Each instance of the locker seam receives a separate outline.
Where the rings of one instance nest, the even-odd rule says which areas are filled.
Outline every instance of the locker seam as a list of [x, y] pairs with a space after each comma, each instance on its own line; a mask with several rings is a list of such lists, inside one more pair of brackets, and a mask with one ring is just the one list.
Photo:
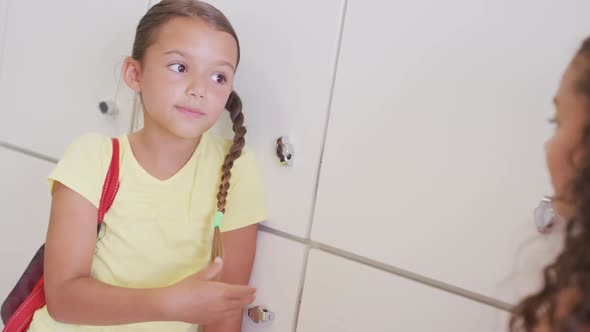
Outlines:
[[306, 276], [307, 276], [308, 262], [309, 255], [311, 248], [310, 246], [306, 246], [305, 249], [304, 260], [303, 260], [301, 276], [299, 281], [297, 299], [293, 325], [293, 332], [297, 332], [298, 325], [302, 300], [303, 292], [304, 292]]
[[[323, 131], [320, 154], [317, 172], [315, 179], [314, 189], [312, 202], [312, 206], [305, 233], [306, 240], [307, 238], [310, 244], [307, 244], [303, 262], [301, 276], [299, 281], [296, 308], [293, 325], [293, 332], [297, 332], [301, 310], [302, 301], [309, 260], [309, 253], [312, 248], [311, 243], [311, 237], [313, 225], [315, 217], [315, 213], [322, 167], [329, 125], [337, 76], [345, 22], [348, 5], [348, 0], [343, 0], [342, 5], [336, 45], [336, 52], [333, 62], [330, 94], [328, 98], [327, 109]], [[266, 228], [264, 225], [262, 229]]]
[[13, 144], [2, 141], [0, 141], [0, 147], [4, 148], [11, 151], [41, 160], [56, 164], [58, 163], [58, 159], [55, 158], [47, 155], [30, 150]]
[[[434, 279], [378, 261], [369, 258], [319, 242], [303, 238], [262, 225], [258, 228], [264, 232], [306, 245], [310, 249], [316, 249], [353, 262], [377, 269], [384, 272], [431, 287], [440, 291], [443, 291], [497, 309], [504, 311], [511, 312], [513, 307], [512, 305], [503, 301], [484, 295], [459, 287]], [[298, 302], [301, 303], [301, 298]], [[306, 260], [306, 267], [308, 262]]]
[[338, 70], [344, 30], [347, 10], [348, 6], [348, 0], [343, 0], [343, 3], [340, 15], [341, 19], [337, 40], [337, 46], [333, 66], [333, 72], [330, 93], [328, 100], [327, 112], [324, 126], [318, 170], [315, 180], [315, 186], [313, 194], [312, 207], [311, 213], [306, 231], [306, 238], [310, 239], [311, 237], [317, 204], [317, 200], [324, 156], [332, 110], [335, 87], [338, 74]]

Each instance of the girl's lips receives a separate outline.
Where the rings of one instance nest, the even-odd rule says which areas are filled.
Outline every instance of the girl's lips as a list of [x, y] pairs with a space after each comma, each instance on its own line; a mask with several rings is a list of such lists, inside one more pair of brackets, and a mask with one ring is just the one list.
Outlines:
[[188, 115], [192, 117], [199, 118], [204, 117], [206, 114], [198, 109], [189, 107], [179, 106], [175, 106], [176, 109], [180, 112], [184, 114]]

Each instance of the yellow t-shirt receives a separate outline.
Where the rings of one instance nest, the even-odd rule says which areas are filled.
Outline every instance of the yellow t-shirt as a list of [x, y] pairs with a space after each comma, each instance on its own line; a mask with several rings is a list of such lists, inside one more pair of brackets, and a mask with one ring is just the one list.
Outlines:
[[[169, 286], [197, 272], [208, 264], [212, 238], [212, 222], [216, 207], [216, 199], [221, 173], [221, 166], [232, 142], [206, 132], [190, 160], [172, 177], [163, 181], [152, 176], [143, 169], [134, 157], [126, 135], [120, 137], [120, 186], [113, 204], [105, 216], [103, 227], [98, 238], [90, 275], [98, 281], [126, 288], [152, 288]], [[77, 192], [98, 207], [104, 180], [111, 159], [112, 145], [110, 138], [97, 134], [86, 134], [76, 139], [67, 149], [64, 156], [49, 176], [50, 188], [56, 180]], [[225, 215], [222, 224], [222, 231], [229, 231], [260, 222], [266, 219], [263, 191], [254, 157], [250, 150], [246, 149], [233, 165]], [[61, 324], [51, 319], [45, 307], [36, 312], [29, 331], [155, 331], [197, 331], [197, 326], [179, 322], [149, 322], [119, 326], [85, 326]]]

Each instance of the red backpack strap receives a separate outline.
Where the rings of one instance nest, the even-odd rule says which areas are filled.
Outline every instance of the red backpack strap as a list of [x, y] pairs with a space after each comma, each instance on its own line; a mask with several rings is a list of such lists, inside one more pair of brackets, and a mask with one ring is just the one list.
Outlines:
[[98, 224], [102, 223], [104, 216], [111, 206], [117, 193], [119, 186], [119, 142], [116, 138], [112, 138], [112, 153], [111, 162], [106, 176], [104, 181], [102, 193], [99, 205], [98, 214]]

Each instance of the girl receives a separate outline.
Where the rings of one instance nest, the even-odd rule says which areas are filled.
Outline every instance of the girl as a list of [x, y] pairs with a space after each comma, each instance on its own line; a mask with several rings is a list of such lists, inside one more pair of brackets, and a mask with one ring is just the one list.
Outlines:
[[[105, 219], [97, 240], [96, 219], [103, 181], [110, 161], [112, 148], [110, 138], [95, 134], [84, 135], [73, 142], [49, 177], [53, 194], [45, 257], [45, 287], [47, 305], [36, 312], [29, 331], [195, 331], [200, 323], [207, 332], [240, 331], [243, 307], [253, 302], [255, 290], [247, 286], [255, 253], [257, 223], [266, 218], [258, 175], [252, 153], [247, 150], [243, 151], [245, 131], [239, 96], [233, 91], [234, 74], [240, 58], [238, 38], [225, 16], [212, 6], [196, 0], [164, 0], [150, 9], [138, 24], [132, 54], [124, 63], [123, 74], [126, 84], [140, 95], [144, 111], [144, 127], [136, 133], [120, 136], [120, 186], [114, 202]], [[210, 265], [212, 221], [217, 211], [224, 212], [221, 237], [225, 251], [223, 263], [219, 258]], [[236, 138], [230, 143], [207, 133], [225, 108], [230, 112]], [[213, 281], [221, 272], [222, 282]]]
[[555, 98], [556, 116], [551, 120], [557, 127], [554, 134], [546, 144], [546, 159], [555, 193], [554, 207], [557, 213], [568, 220], [564, 249], [555, 261], [544, 270], [544, 285], [539, 292], [524, 299], [515, 309], [510, 324], [511, 331], [590, 331], [590, 37], [584, 43], [565, 72]]

